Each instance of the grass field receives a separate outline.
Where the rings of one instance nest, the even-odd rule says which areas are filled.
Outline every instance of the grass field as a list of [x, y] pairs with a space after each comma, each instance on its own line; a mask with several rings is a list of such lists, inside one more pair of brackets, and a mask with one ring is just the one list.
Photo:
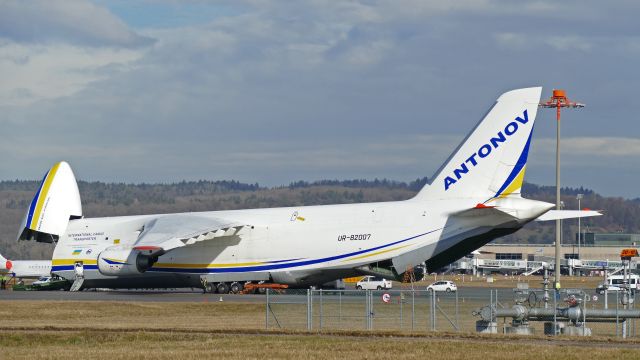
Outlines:
[[18, 332], [3, 336], [0, 340], [0, 355], [7, 359], [161, 359], [199, 359], [206, 358], [239, 359], [375, 359], [462, 359], [466, 360], [507, 359], [582, 359], [589, 358], [612, 359], [637, 359], [640, 355], [640, 350], [626, 347], [620, 348], [600, 343], [589, 344], [549, 343], [542, 341], [499, 341], [489, 338], [455, 340], [451, 338], [395, 337], [372, 337], [341, 335], [257, 334], [228, 334], [153, 333], [141, 331], [124, 333], [91, 331], [57, 333], [44, 331], [37, 334]]
[[287, 330], [272, 331], [264, 330], [264, 305], [241, 303], [170, 303], [42, 301], [2, 301], [0, 309], [2, 337], [0, 337], [0, 359], [105, 359], [193, 359], [197, 358], [264, 359], [268, 358], [289, 359], [311, 358], [332, 359], [411, 359], [415, 358], [452, 359], [574, 359], [595, 358], [640, 359], [640, 340], [623, 341], [610, 338], [571, 338], [486, 336], [471, 333], [457, 334], [445, 332], [343, 331], [304, 332]]

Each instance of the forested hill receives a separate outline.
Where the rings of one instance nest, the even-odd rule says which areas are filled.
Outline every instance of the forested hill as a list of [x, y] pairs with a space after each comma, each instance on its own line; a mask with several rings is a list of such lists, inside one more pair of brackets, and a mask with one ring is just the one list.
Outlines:
[[[91, 182], [79, 181], [79, 187], [86, 217], [163, 213], [291, 206], [404, 200], [410, 198], [426, 183], [427, 179], [423, 178], [408, 183], [389, 180], [326, 180], [311, 182], [298, 181], [285, 186], [271, 188], [231, 181], [195, 181], [166, 184], [134, 184]], [[38, 186], [39, 181], [0, 181], [0, 253], [12, 259], [50, 258], [52, 245], [29, 242], [16, 242], [15, 237], [21, 220]], [[611, 197], [603, 197], [587, 189], [563, 188], [563, 200], [567, 209], [577, 209], [576, 193], [583, 193], [582, 207], [605, 210], [604, 216], [583, 221], [583, 225], [594, 231], [627, 232], [640, 232], [640, 199], [631, 200]], [[554, 222], [531, 224], [515, 234], [497, 241], [511, 241], [537, 243], [551, 243], [554, 236]], [[523, 192], [524, 197], [555, 203], [555, 188], [530, 184], [525, 184]], [[575, 230], [574, 221], [565, 221], [564, 239], [573, 239]]]

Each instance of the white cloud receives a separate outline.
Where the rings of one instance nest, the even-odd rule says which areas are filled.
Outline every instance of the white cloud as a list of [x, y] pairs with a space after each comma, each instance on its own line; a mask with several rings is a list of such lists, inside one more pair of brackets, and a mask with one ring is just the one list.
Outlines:
[[[626, 157], [640, 158], [640, 139], [636, 138], [618, 137], [570, 137], [568, 138], [561, 138], [561, 154], [566, 155], [582, 157], [585, 159], [592, 159], [593, 157], [604, 158], [618, 159]], [[541, 153], [555, 153], [556, 139], [543, 138], [534, 140], [535, 147]]]
[[0, 5], [0, 38], [4, 38], [21, 43], [35, 43], [58, 42], [89, 46], [102, 46], [135, 47], [149, 45], [152, 39], [141, 36], [129, 29], [125, 23], [113, 15], [105, 8], [97, 6], [86, 0], [34, 0], [32, 1], [3, 1]]
[[546, 44], [560, 51], [574, 51], [576, 50], [586, 52], [592, 50], [593, 46], [590, 39], [582, 36], [570, 35], [566, 36], [550, 36], [543, 40]]
[[542, 46], [549, 47], [557, 51], [574, 51], [589, 52], [594, 48], [593, 39], [587, 37], [574, 35], [555, 36], [555, 35], [536, 34], [526, 33], [505, 32], [494, 34], [495, 41], [501, 46], [518, 50], [532, 50]]
[[84, 0], [60, 1], [5, 1], [0, 4], [0, 91], [0, 106], [20, 106], [32, 104], [37, 101], [70, 96], [83, 89], [90, 83], [107, 78], [115, 73], [130, 70], [136, 60], [140, 59], [153, 41], [150, 37], [139, 35], [106, 9]]
[[6, 43], [0, 45], [0, 76], [3, 80], [0, 84], [0, 106], [7, 105], [26, 105], [44, 99], [52, 99], [72, 95], [94, 81], [106, 78], [114, 71], [127, 71], [142, 55], [144, 51], [131, 49], [101, 48], [84, 48], [72, 45], [59, 44], [49, 45]]
[[[189, 178], [231, 178], [277, 185], [296, 179], [367, 177], [385, 177], [403, 180], [432, 174], [502, 91], [540, 84], [550, 87], [559, 83], [590, 106], [581, 116], [580, 128], [565, 132], [573, 135], [602, 134], [608, 143], [593, 142], [595, 138], [563, 140], [563, 152], [575, 165], [581, 157], [593, 163], [595, 153], [601, 167], [612, 167], [616, 158], [610, 147], [637, 127], [632, 119], [634, 84], [638, 83], [636, 22], [605, 12], [606, 4], [599, 8], [607, 27], [583, 19], [585, 10], [568, 13], [565, 3], [546, 1], [523, 4], [506, 1], [342, 1], [328, 0], [305, 2], [241, 1], [216, 2], [211, 17], [193, 23], [132, 29], [103, 8], [82, 2], [73, 15], [54, 8], [41, 24], [51, 27], [51, 35], [29, 32], [22, 24], [0, 23], [0, 100], [2, 149], [8, 160], [2, 162], [0, 172], [9, 178], [39, 174], [62, 157], [93, 179], [125, 181], [168, 181]], [[532, 151], [541, 151], [538, 163], [553, 164], [552, 124], [538, 123]], [[145, 17], [145, 6], [154, 11], [155, 2], [144, 2], [124, 18], [137, 24], [154, 23]], [[628, 31], [628, 37], [615, 41], [616, 66], [609, 66], [611, 53], [600, 45]], [[619, 155], [629, 159], [636, 150], [631, 138]], [[127, 13], [128, 1], [120, 1], [115, 12]], [[63, 9], [67, 3], [55, 2], [51, 6]], [[150, 18], [163, 18], [165, 12], [159, 11]], [[139, 39], [155, 39], [152, 46]], [[612, 119], [603, 128], [602, 117]], [[35, 20], [33, 8], [26, 14]]]

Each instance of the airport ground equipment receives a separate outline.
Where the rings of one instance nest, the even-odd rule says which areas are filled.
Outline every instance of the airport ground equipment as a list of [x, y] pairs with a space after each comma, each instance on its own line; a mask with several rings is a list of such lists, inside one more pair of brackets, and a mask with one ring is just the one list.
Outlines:
[[265, 293], [269, 290], [274, 291], [280, 291], [288, 288], [289, 286], [285, 284], [261, 283], [246, 283], [242, 292], [242, 293], [246, 294], [257, 293]]

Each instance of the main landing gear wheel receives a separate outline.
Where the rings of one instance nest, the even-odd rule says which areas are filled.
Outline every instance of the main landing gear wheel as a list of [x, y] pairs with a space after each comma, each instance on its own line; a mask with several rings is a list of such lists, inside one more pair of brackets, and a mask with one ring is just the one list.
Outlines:
[[230, 289], [231, 293], [236, 294], [240, 293], [243, 289], [243, 285], [241, 283], [237, 282], [233, 282], [232, 284], [231, 282]]
[[207, 283], [205, 287], [207, 293], [215, 293], [217, 289], [212, 283]]
[[225, 294], [229, 293], [229, 285], [226, 283], [219, 283], [217, 286], [217, 292], [221, 294]]

